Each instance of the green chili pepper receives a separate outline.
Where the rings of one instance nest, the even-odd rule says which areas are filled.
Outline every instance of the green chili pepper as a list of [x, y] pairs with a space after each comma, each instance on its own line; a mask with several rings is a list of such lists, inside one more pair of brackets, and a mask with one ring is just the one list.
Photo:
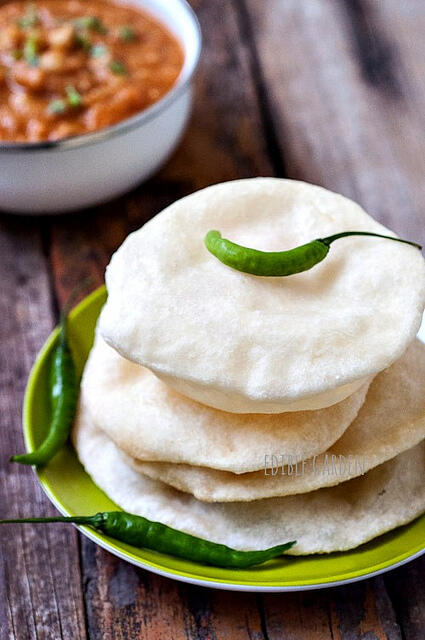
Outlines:
[[61, 315], [58, 345], [54, 348], [51, 372], [50, 389], [53, 415], [48, 434], [42, 444], [35, 450], [29, 453], [11, 456], [11, 461], [23, 464], [40, 466], [48, 462], [64, 445], [68, 438], [73, 419], [75, 414], [78, 396], [78, 387], [75, 366], [67, 338], [67, 318], [65, 310]]
[[289, 250], [278, 252], [265, 252], [241, 246], [223, 238], [219, 231], [211, 230], [206, 235], [204, 240], [207, 250], [223, 263], [232, 268], [239, 271], [259, 276], [286, 276], [302, 272], [310, 269], [324, 259], [329, 251], [331, 243], [340, 238], [351, 236], [369, 236], [387, 239], [407, 244], [421, 249], [420, 245], [406, 240], [374, 233], [357, 231], [347, 231], [324, 238], [314, 240], [308, 243]]
[[88, 526], [115, 539], [139, 548], [146, 548], [201, 563], [220, 567], [237, 568], [246, 568], [263, 563], [282, 554], [294, 545], [297, 541], [292, 541], [263, 550], [257, 551], [239, 551], [224, 545], [211, 542], [171, 528], [161, 523], [148, 520], [142, 517], [119, 511], [114, 512], [101, 512], [91, 516], [86, 516], [39, 518], [0, 520], [0, 524], [9, 523], [38, 523], [65, 522]]

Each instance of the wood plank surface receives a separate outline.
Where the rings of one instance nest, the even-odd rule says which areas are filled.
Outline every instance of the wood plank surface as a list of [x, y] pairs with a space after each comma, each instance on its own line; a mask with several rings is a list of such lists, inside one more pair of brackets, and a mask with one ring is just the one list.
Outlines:
[[[1, 463], [0, 480], [2, 515], [47, 514], [54, 511], [36, 483], [31, 470], [8, 464], [8, 454], [23, 446], [20, 423], [23, 389], [31, 363], [73, 287], [89, 274], [100, 285], [107, 262], [124, 237], [172, 201], [195, 190], [220, 181], [258, 175], [285, 175], [321, 184], [358, 200], [370, 213], [401, 234], [424, 241], [425, 159], [422, 149], [425, 94], [425, 6], [421, 0], [264, 0], [193, 0], [204, 33], [204, 51], [197, 80], [194, 114], [181, 147], [158, 175], [123, 198], [92, 210], [53, 218], [0, 217], [0, 329], [1, 333], [0, 376]], [[386, 575], [341, 588], [291, 594], [255, 594], [224, 592], [178, 583], [135, 568], [77, 535], [74, 529], [55, 525], [42, 529], [29, 526], [9, 528], [0, 538], [0, 638], [125, 640], [170, 638], [278, 640], [423, 640], [425, 625], [424, 558]]]
[[264, 614], [266, 637], [270, 640], [278, 640], [282, 638], [286, 640], [321, 640], [326, 637], [335, 640], [353, 639], [388, 640], [402, 640], [402, 634], [394, 615], [390, 601], [381, 577], [375, 579], [357, 583], [353, 585], [325, 590], [279, 595], [272, 595], [264, 597]]
[[[394, 29], [390, 30], [381, 20], [377, 8], [386, 3], [347, 0], [343, 2], [298, 0], [269, 0], [267, 12], [254, 0], [246, 0], [249, 22], [261, 70], [266, 80], [268, 102], [276, 136], [289, 176], [320, 184], [355, 199], [375, 217], [398, 232], [421, 240], [425, 239], [423, 172], [425, 168], [418, 123], [413, 127], [410, 111], [417, 109], [419, 97], [425, 89], [425, 73], [414, 81], [407, 58], [402, 60]], [[378, 52], [372, 61], [364, 60], [373, 45]], [[381, 60], [385, 61], [385, 78], [380, 77]], [[416, 94], [415, 102], [411, 101], [410, 94]], [[355, 7], [357, 20], [353, 18], [354, 9], [348, 7]], [[416, 135], [417, 143], [409, 145]]]
[[[24, 450], [21, 422], [21, 409], [24, 388], [28, 374], [37, 353], [53, 325], [49, 279], [38, 221], [2, 216], [0, 220], [0, 258], [1, 262], [0, 327], [1, 354], [0, 359], [0, 434], [1, 446], [0, 475], [1, 517], [17, 517], [54, 514], [55, 510], [44, 495], [31, 468], [9, 463], [8, 458], [13, 453]], [[46, 639], [53, 638], [85, 638], [84, 615], [78, 547], [78, 537], [75, 529], [67, 527], [41, 528], [34, 525], [7, 525], [2, 528], [0, 539], [0, 571], [1, 575], [0, 610], [0, 638]]]

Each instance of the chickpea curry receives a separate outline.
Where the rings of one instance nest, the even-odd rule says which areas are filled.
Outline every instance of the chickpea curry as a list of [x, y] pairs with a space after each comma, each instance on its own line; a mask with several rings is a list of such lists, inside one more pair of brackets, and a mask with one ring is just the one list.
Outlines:
[[184, 55], [178, 40], [156, 19], [135, 7], [103, 0], [41, 0], [37, 3], [11, 2], [0, 6], [0, 140], [11, 142], [32, 142], [61, 139], [94, 131], [116, 123], [143, 110], [157, 101], [173, 87], [184, 63]]

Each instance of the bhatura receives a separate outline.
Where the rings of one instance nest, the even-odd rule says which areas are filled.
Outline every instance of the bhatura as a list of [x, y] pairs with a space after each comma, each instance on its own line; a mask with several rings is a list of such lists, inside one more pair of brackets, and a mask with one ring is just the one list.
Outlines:
[[[340, 237], [322, 261], [306, 271], [286, 277], [265, 277], [238, 271], [221, 262], [205, 248], [204, 237], [209, 230], [219, 229], [227, 240], [263, 251], [280, 251], [348, 230], [394, 235], [347, 198], [306, 183], [268, 177], [217, 184], [178, 201], [128, 237], [111, 260], [106, 276], [108, 299], [100, 317], [95, 341], [83, 377], [73, 440], [80, 459], [93, 480], [122, 509], [237, 549], [259, 549], [297, 539], [289, 554], [298, 555], [348, 550], [416, 518], [425, 511], [425, 346], [416, 339], [425, 303], [425, 265], [418, 248], [376, 237]], [[281, 453], [292, 457], [274, 474]], [[265, 455], [269, 454], [272, 473], [265, 474]]]

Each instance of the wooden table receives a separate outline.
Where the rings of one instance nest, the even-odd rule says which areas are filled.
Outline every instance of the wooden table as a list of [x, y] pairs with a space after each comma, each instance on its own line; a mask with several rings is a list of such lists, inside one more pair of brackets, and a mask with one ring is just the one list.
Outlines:
[[[58, 310], [76, 284], [89, 274], [100, 285], [108, 259], [129, 232], [137, 228], [172, 201], [195, 190], [223, 180], [260, 175], [288, 176], [324, 185], [358, 200], [369, 212], [403, 236], [425, 242], [425, 159], [423, 148], [425, 121], [425, 3], [421, 0], [199, 0], [193, 2], [204, 31], [204, 52], [196, 86], [196, 105], [189, 130], [177, 153], [157, 176], [128, 195], [94, 210], [56, 217], [0, 216], [0, 326], [1, 516], [54, 513], [30, 469], [7, 464], [8, 454], [22, 448], [21, 407], [25, 383], [35, 355], [57, 320]], [[42, 529], [27, 525], [2, 529], [0, 567], [0, 637], [26, 639], [236, 639], [301, 640], [342, 639], [417, 640], [425, 638], [425, 557], [380, 577], [341, 588], [294, 594], [239, 594], [189, 586], [139, 570], [109, 554], [80, 535], [72, 527], [52, 525]]]

